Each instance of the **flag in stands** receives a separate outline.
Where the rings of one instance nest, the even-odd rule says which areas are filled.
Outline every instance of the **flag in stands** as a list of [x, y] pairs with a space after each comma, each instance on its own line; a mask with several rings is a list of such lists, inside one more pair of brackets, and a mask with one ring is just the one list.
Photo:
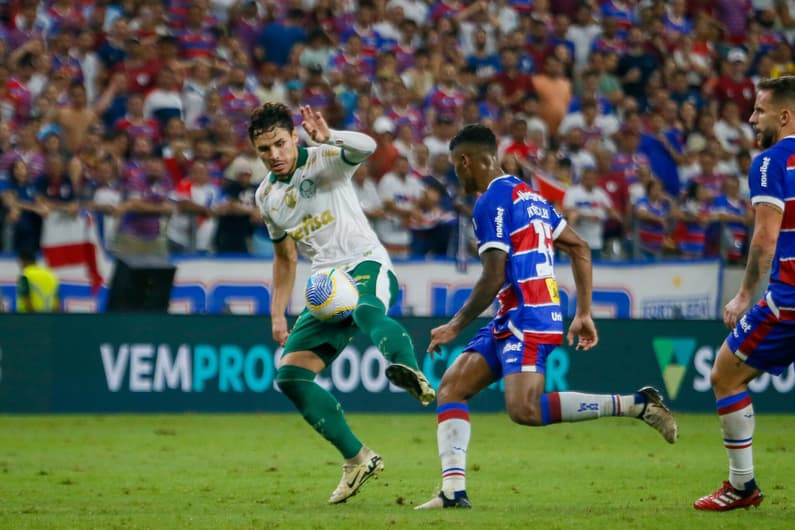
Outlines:
[[553, 177], [544, 174], [539, 171], [535, 171], [533, 177], [533, 185], [537, 192], [549, 202], [555, 205], [561, 205], [566, 191], [566, 186], [559, 182]]
[[77, 216], [62, 212], [52, 212], [44, 220], [43, 224], [41, 245], [43, 254], [48, 266], [54, 269], [63, 269], [67, 267], [82, 266], [83, 272], [90, 282], [92, 293], [96, 293], [103, 284], [103, 276], [101, 270], [109, 270], [104, 266], [104, 256], [101, 250], [96, 222], [91, 213], [86, 211], [81, 211]]

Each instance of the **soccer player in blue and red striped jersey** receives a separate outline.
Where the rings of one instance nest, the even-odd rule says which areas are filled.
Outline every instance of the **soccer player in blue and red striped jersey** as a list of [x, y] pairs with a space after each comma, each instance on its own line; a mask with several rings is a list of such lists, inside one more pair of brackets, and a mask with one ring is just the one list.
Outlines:
[[[753, 159], [749, 173], [749, 184], [755, 220], [744, 276], [737, 294], [724, 308], [723, 321], [732, 330], [718, 352], [710, 375], [725, 446], [729, 460], [729, 477], [718, 490], [695, 501], [694, 508], [701, 510], [722, 511], [759, 505], [764, 498], [755, 480], [752, 452], [752, 443], [755, 424], [753, 407], [747, 384], [765, 371], [775, 376], [782, 373], [795, 361], [795, 257], [795, 76], [786, 76], [761, 81], [758, 86], [754, 108], [749, 121], [763, 150]], [[768, 288], [761, 300], [746, 312], [752, 297], [769, 269]]]
[[677, 437], [676, 422], [656, 389], [644, 387], [629, 395], [608, 394], [600, 395], [572, 392], [544, 392], [546, 358], [563, 340], [563, 319], [554, 271], [554, 251], [556, 247], [570, 255], [577, 289], [576, 314], [568, 329], [567, 342], [572, 345], [577, 335], [577, 350], [589, 350], [598, 344], [597, 330], [590, 315], [592, 283], [591, 253], [588, 246], [547, 201], [516, 176], [503, 174], [498, 163], [496, 138], [490, 128], [480, 125], [467, 125], [449, 143], [456, 173], [468, 194], [482, 193], [474, 206], [473, 219], [483, 270], [469, 298], [449, 322], [432, 330], [428, 351], [432, 354], [455, 337], [497, 299], [499, 308], [493, 320], [479, 331], [444, 375], [437, 396], [437, 438], [442, 467], [442, 489], [438, 496], [416, 508], [471, 508], [466, 492], [466, 453], [470, 436], [468, 400], [496, 380], [504, 379], [506, 407], [512, 420], [522, 425], [543, 426], [555, 423], [581, 421], [607, 416], [639, 417], [657, 430], [671, 444]]

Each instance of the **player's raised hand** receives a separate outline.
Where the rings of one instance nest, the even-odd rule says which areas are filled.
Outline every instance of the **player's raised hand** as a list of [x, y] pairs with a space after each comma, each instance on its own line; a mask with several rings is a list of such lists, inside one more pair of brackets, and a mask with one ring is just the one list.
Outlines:
[[309, 105], [305, 105], [300, 108], [303, 120], [302, 126], [312, 139], [314, 141], [318, 143], [325, 143], [330, 137], [330, 129], [327, 123], [321, 113], [312, 109]]
[[458, 336], [458, 332], [455, 327], [454, 327], [449, 324], [445, 324], [431, 330], [431, 341], [426, 349], [433, 360], [434, 354], [441, 351], [441, 345], [449, 343]]
[[574, 344], [574, 338], [576, 334], [578, 339], [576, 347], [577, 350], [590, 350], [598, 344], [598, 336], [595, 324], [590, 316], [575, 316], [570, 325], [567, 335], [567, 341], [570, 346]]

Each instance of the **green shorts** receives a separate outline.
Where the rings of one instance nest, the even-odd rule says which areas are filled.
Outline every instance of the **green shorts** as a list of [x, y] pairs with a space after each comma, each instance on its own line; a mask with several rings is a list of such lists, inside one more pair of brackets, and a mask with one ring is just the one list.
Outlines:
[[[290, 332], [284, 348], [284, 354], [299, 351], [312, 351], [320, 357], [326, 365], [330, 364], [349, 343], [353, 338], [358, 328], [355, 324], [352, 317], [340, 322], [324, 322], [317, 319], [305, 308], [300, 314]], [[395, 302], [398, 292], [398, 284], [396, 276], [391, 269], [376, 261], [363, 261], [348, 272], [356, 282], [360, 295], [374, 295], [388, 308]]]

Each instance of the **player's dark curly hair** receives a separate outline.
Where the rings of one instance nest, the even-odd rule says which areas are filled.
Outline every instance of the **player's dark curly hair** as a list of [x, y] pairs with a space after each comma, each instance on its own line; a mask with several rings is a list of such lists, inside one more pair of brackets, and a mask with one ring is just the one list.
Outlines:
[[282, 128], [291, 133], [294, 129], [291, 112], [287, 106], [281, 103], [272, 103], [268, 102], [256, 109], [251, 115], [248, 131], [249, 140], [253, 143], [258, 136], [275, 128]]
[[483, 148], [492, 154], [497, 154], [497, 143], [495, 135], [490, 128], [479, 124], [468, 124], [461, 129], [451, 140], [449, 146], [450, 152], [460, 145], [471, 144]]

